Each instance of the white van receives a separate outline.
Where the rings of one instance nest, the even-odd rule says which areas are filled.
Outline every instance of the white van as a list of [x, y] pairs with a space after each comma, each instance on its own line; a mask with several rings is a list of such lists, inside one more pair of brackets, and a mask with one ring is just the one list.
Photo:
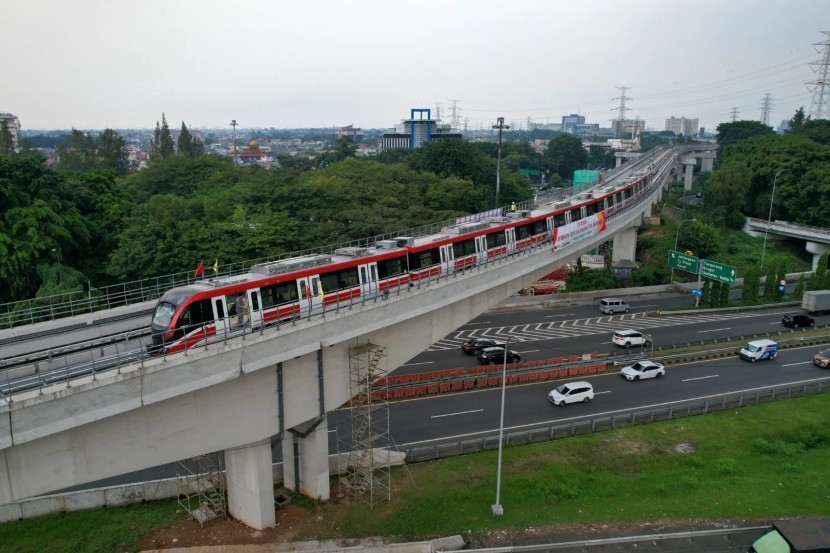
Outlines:
[[777, 343], [771, 340], [758, 340], [750, 342], [739, 351], [740, 358], [749, 361], [754, 362], [760, 359], [774, 359], [776, 356], [778, 351], [778, 347]]
[[600, 311], [607, 314], [611, 314], [619, 312], [629, 313], [629, 306], [624, 300], [617, 298], [602, 298], [600, 304]]
[[568, 403], [589, 402], [594, 398], [594, 391], [592, 386], [589, 382], [580, 381], [563, 384], [549, 392], [548, 397], [550, 402], [558, 406], [563, 406]]

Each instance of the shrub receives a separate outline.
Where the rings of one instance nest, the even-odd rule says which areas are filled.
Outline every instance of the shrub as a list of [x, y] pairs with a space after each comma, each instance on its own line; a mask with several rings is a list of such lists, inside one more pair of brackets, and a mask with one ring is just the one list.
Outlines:
[[717, 461], [716, 467], [719, 474], [726, 475], [730, 475], [735, 473], [736, 469], [736, 463], [734, 459], [730, 458], [722, 458]]

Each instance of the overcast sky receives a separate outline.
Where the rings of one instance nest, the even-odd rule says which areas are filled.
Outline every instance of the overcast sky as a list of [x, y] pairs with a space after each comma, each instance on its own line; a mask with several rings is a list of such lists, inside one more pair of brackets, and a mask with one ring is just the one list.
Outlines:
[[489, 128], [499, 115], [516, 128], [527, 128], [527, 121], [558, 123], [567, 113], [582, 113], [588, 122], [607, 127], [619, 111], [621, 87], [627, 87], [626, 117], [645, 119], [647, 127], [662, 130], [667, 116], [694, 118], [709, 129], [732, 118], [732, 108], [738, 108], [738, 119], [760, 120], [765, 93], [772, 96], [769, 124], [775, 127], [802, 105], [809, 114], [812, 95], [805, 84], [816, 77], [809, 63], [822, 59], [813, 44], [825, 41], [830, 30], [830, 0], [572, 0], [544, 1], [500, 0], [366, 0], [358, 1], [280, 0], [3, 0], [0, 9], [0, 111], [18, 115], [23, 130], [67, 128], [92, 129], [153, 128], [164, 112], [171, 127], [228, 128], [233, 118], [243, 127], [334, 127], [391, 128], [415, 108], [440, 108], [442, 120], [449, 121], [454, 100], [459, 123], [471, 129]]

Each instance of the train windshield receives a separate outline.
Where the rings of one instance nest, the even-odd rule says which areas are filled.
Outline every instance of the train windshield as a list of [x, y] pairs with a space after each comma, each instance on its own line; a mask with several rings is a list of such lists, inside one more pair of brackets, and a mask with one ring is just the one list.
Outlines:
[[152, 326], [160, 328], [168, 328], [175, 312], [176, 308], [173, 304], [166, 302], [159, 302], [156, 307], [152, 321]]

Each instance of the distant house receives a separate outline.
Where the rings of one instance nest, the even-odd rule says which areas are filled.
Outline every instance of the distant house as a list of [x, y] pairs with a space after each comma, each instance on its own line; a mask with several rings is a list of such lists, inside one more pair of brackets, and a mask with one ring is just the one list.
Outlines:
[[260, 148], [256, 140], [251, 140], [248, 147], [243, 150], [239, 154], [239, 160], [242, 165], [259, 165], [266, 168], [270, 168], [274, 163], [274, 159], [271, 153]]
[[388, 149], [399, 148], [414, 149], [427, 142], [432, 140], [445, 138], [462, 139], [461, 133], [453, 133], [450, 125], [440, 125], [437, 120], [431, 120], [431, 109], [412, 108], [410, 119], [403, 120], [400, 124], [395, 127], [391, 133], [383, 133], [381, 141], [381, 149]]

